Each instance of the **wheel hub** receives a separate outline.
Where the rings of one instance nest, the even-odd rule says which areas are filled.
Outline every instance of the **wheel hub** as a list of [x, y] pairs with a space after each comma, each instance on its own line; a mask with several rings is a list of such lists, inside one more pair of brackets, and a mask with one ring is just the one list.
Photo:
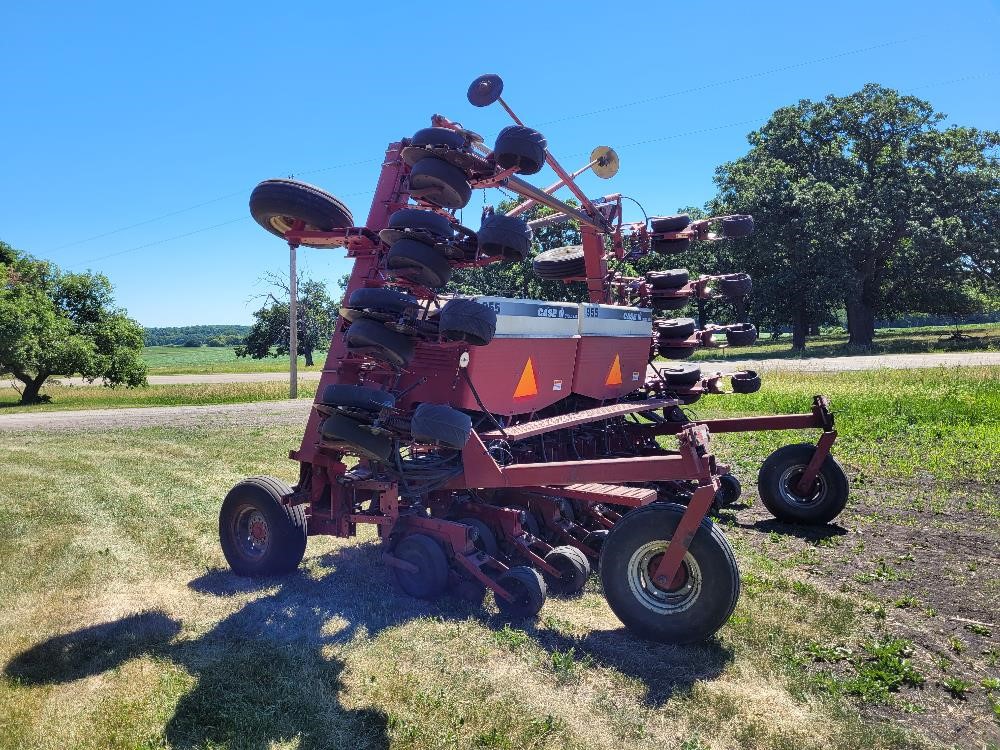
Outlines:
[[796, 488], [806, 468], [803, 464], [790, 467], [783, 472], [779, 478], [778, 489], [782, 498], [790, 504], [808, 508], [821, 504], [827, 493], [827, 486], [826, 481], [822, 473], [818, 474], [814, 480], [812, 494], [805, 496], [799, 494]]
[[247, 558], [258, 559], [265, 555], [269, 546], [269, 528], [266, 518], [257, 508], [247, 505], [240, 509], [234, 518], [235, 532], [234, 537], [237, 542], [240, 552]]
[[656, 580], [655, 573], [669, 544], [669, 540], [654, 540], [636, 549], [630, 559], [628, 567], [628, 584], [635, 598], [645, 607], [658, 614], [676, 614], [690, 608], [699, 597], [702, 586], [702, 574], [696, 560], [691, 553], [687, 552], [673, 581], [661, 582]]

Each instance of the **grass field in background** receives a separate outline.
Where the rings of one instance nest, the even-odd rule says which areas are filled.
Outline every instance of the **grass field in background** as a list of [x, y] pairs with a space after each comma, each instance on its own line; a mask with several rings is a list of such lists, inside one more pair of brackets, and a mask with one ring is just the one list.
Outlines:
[[[12, 388], [0, 388], [0, 415], [24, 412], [164, 406], [227, 404], [287, 399], [290, 385], [283, 380], [245, 383], [179, 384], [154, 385], [137, 388], [108, 388], [100, 386], [45, 386], [41, 395], [50, 397], [50, 401], [29, 406], [19, 405], [19, 393]], [[299, 380], [298, 398], [313, 398], [319, 382], [314, 380]]]
[[956, 352], [967, 351], [1000, 350], [1000, 324], [971, 324], [958, 327], [961, 333], [970, 339], [963, 341], [950, 341], [945, 339], [955, 332], [955, 327], [935, 326], [876, 330], [873, 348], [866, 350], [858, 350], [849, 346], [847, 332], [829, 333], [807, 339], [806, 349], [802, 352], [792, 351], [790, 334], [784, 334], [774, 341], [767, 332], [761, 331], [761, 337], [755, 346], [747, 347], [716, 349], [704, 348], [697, 350], [691, 358], [692, 361], [719, 359], [762, 359], [847, 356], [855, 355]]
[[[204, 347], [156, 346], [143, 349], [143, 357], [150, 375], [245, 372], [286, 372], [290, 369], [288, 357], [257, 359], [236, 357], [233, 347]], [[321, 370], [327, 353], [318, 351], [314, 355], [314, 367], [306, 367], [303, 356], [299, 358], [299, 367], [301, 371]]]

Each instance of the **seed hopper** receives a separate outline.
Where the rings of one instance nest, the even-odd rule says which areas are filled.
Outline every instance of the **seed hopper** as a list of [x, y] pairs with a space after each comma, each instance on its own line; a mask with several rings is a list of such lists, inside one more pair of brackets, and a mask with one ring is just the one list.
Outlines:
[[[692, 422], [680, 408], [706, 394], [753, 393], [761, 384], [755, 372], [717, 373], [655, 358], [681, 359], [699, 346], [752, 344], [757, 330], [746, 324], [696, 329], [692, 320], [659, 318], [658, 310], [677, 310], [694, 298], [746, 295], [751, 281], [743, 274], [692, 277], [678, 269], [631, 277], [621, 272], [631, 257], [682, 250], [691, 242], [746, 237], [754, 228], [750, 216], [722, 216], [693, 222], [686, 216], [656, 217], [645, 223], [624, 223], [620, 193], [590, 199], [575, 180], [588, 170], [608, 180], [619, 170], [615, 150], [599, 146], [584, 167], [570, 173], [554, 158], [543, 135], [524, 125], [504, 101], [500, 77], [488, 74], [474, 81], [467, 96], [476, 107], [499, 103], [514, 119], [489, 149], [479, 135], [438, 114], [425, 129], [388, 146], [367, 220], [359, 225], [343, 202], [318, 188], [292, 180], [265, 180], [251, 193], [251, 214], [264, 228], [294, 246], [341, 250], [354, 260], [340, 316], [301, 444], [289, 456], [300, 464], [295, 487], [269, 477], [253, 477], [234, 486], [223, 502], [219, 526], [223, 552], [237, 574], [270, 575], [290, 572], [301, 562], [308, 535], [353, 536], [359, 524], [374, 524], [397, 588], [414, 597], [435, 597], [449, 590], [480, 600], [491, 590], [501, 615], [514, 620], [537, 615], [548, 594], [578, 594], [595, 568], [612, 611], [637, 635], [665, 642], [694, 642], [710, 636], [727, 621], [739, 596], [739, 573], [733, 552], [708, 512], [739, 496], [739, 484], [713, 452], [711, 431], [821, 428], [819, 445], [789, 445], [770, 456], [760, 470], [759, 489], [769, 509], [786, 520], [828, 521], [847, 500], [847, 479], [828, 451], [836, 435], [827, 402], [818, 396], [810, 414]], [[582, 243], [535, 254], [531, 266], [541, 278], [585, 282], [588, 300], [582, 303], [448, 294], [444, 290], [454, 270], [524, 259], [530, 255], [533, 228], [570, 220], [580, 227]], [[473, 189], [501, 188], [523, 199], [507, 213], [485, 210], [478, 231], [460, 225], [454, 213], [468, 203]], [[542, 190], [525, 180], [548, 164], [559, 180]], [[554, 196], [562, 187], [574, 194], [576, 206]], [[552, 211], [527, 221], [536, 204]]]

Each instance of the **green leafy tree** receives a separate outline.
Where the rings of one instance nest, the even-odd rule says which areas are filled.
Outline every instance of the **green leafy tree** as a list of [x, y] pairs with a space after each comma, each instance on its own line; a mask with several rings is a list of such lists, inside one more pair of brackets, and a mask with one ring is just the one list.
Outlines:
[[145, 366], [142, 360], [143, 329], [123, 311], [113, 305], [113, 288], [106, 276], [90, 273], [66, 273], [49, 263], [33, 259], [0, 241], [0, 372], [11, 375], [22, 384], [21, 404], [31, 404], [42, 400], [40, 389], [51, 375], [79, 375], [92, 382], [99, 378], [109, 387], [120, 385], [133, 387], [145, 384]]
[[755, 313], [777, 324], [792, 323], [797, 345], [805, 342], [801, 330], [826, 321], [838, 305], [846, 309], [851, 344], [866, 347], [872, 343], [876, 318], [907, 312], [939, 312], [945, 298], [953, 310], [968, 308], [974, 283], [986, 279], [1000, 283], [1000, 253], [996, 239], [1000, 209], [1000, 167], [993, 151], [1000, 143], [1000, 133], [940, 124], [945, 117], [924, 101], [872, 83], [853, 95], [806, 101], [777, 110], [763, 127], [749, 135], [751, 151], [745, 156], [718, 168], [716, 178], [720, 192], [715, 204], [723, 210], [755, 214], [758, 231], [734, 255], [755, 278]]
[[[297, 353], [304, 357], [306, 366], [313, 366], [313, 351], [327, 349], [337, 323], [339, 307], [330, 297], [323, 282], [300, 278], [298, 282], [297, 305]], [[267, 278], [283, 295], [282, 299], [270, 293], [266, 297], [268, 303], [254, 313], [255, 322], [241, 345], [235, 348], [236, 356], [259, 359], [289, 355], [290, 342], [289, 307], [290, 290], [287, 282], [284, 278], [272, 275]]]

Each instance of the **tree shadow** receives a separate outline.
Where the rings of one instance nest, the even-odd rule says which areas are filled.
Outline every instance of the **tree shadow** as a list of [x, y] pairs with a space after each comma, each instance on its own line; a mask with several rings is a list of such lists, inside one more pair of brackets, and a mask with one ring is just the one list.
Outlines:
[[[480, 605], [449, 597], [428, 603], [393, 592], [388, 571], [379, 564], [380, 549], [376, 544], [349, 545], [310, 560], [310, 570], [278, 579], [251, 580], [217, 569], [191, 580], [188, 587], [204, 596], [250, 599], [203, 634], [187, 636], [180, 621], [161, 611], [148, 611], [50, 638], [15, 656], [4, 668], [5, 675], [24, 684], [59, 684], [102, 673], [147, 654], [175, 663], [197, 679], [194, 687], [180, 698], [165, 730], [167, 744], [180, 748], [226, 745], [253, 750], [296, 740], [302, 750], [321, 747], [387, 748], [387, 715], [381, 710], [346, 708], [339, 699], [344, 663], [337, 650], [359, 636], [374, 636], [383, 630], [424, 616], [459, 619], [475, 616], [495, 631], [505, 627], [501, 619], [485, 615]], [[526, 632], [551, 653], [573, 649], [576, 656], [620, 670], [646, 684], [648, 704], [659, 705], [676, 692], [689, 690], [695, 682], [716, 677], [733, 657], [731, 652], [716, 642], [690, 647], [665, 646], [639, 640], [624, 629], [594, 631], [579, 639], [529, 625]]]

